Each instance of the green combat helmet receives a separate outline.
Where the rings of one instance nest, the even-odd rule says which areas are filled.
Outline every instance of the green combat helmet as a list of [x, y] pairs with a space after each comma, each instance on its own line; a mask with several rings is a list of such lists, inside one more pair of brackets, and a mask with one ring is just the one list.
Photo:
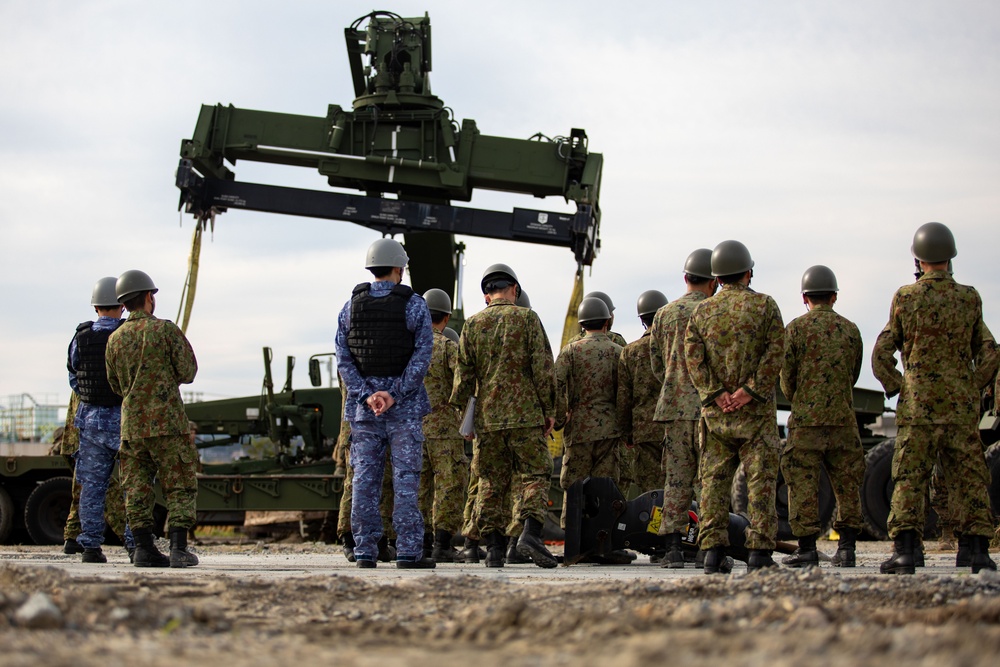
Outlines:
[[445, 336], [457, 344], [459, 341], [459, 334], [455, 330], [450, 327], [445, 327], [442, 332]]
[[603, 292], [599, 291], [594, 291], [586, 294], [583, 298], [597, 298], [604, 302], [607, 306], [608, 310], [613, 314], [615, 307], [609, 295]]
[[138, 270], [129, 270], [120, 275], [116, 281], [115, 288], [116, 298], [119, 303], [123, 303], [142, 292], [150, 292], [155, 294], [158, 290], [149, 275], [142, 271]]
[[839, 292], [837, 280], [833, 271], [828, 267], [821, 265], [816, 265], [807, 269], [804, 273], [801, 280], [801, 294]]
[[116, 285], [117, 279], [114, 277], [105, 277], [98, 280], [93, 289], [92, 294], [91, 305], [96, 307], [107, 308], [113, 308], [120, 305], [117, 300]]
[[754, 263], [748, 249], [741, 242], [734, 240], [728, 240], [720, 243], [712, 250], [711, 261], [712, 277], [728, 276], [745, 273], [753, 268]]
[[605, 321], [611, 319], [611, 312], [606, 303], [601, 299], [597, 297], [587, 297], [582, 300], [578, 309], [578, 320], [581, 325], [585, 323]]
[[488, 267], [484, 272], [481, 283], [481, 287], [483, 294], [502, 289], [510, 285], [516, 285], [516, 295], [521, 295], [521, 290], [520, 285], [517, 277], [512, 268], [505, 264], [501, 263], [496, 263]]
[[450, 296], [443, 290], [437, 288], [433, 288], [424, 292], [423, 297], [427, 304], [428, 310], [434, 313], [452, 314], [452, 306]]
[[684, 273], [690, 275], [703, 278], [710, 279], [714, 277], [712, 273], [712, 260], [713, 250], [705, 248], [700, 248], [689, 254], [684, 265]]
[[527, 293], [522, 289], [516, 298], [515, 305], [526, 308], [531, 309], [531, 303]]
[[382, 238], [372, 243], [367, 252], [365, 268], [370, 269], [382, 267], [387, 267], [402, 268], [406, 266], [409, 259], [407, 254], [401, 243], [393, 239], [387, 238]]
[[941, 263], [952, 259], [957, 256], [956, 244], [953, 234], [947, 226], [938, 222], [930, 222], [920, 226], [914, 235], [911, 250], [913, 257], [917, 260], [929, 263]]
[[647, 290], [638, 297], [637, 304], [637, 313], [640, 318], [644, 316], [655, 314], [660, 308], [668, 303], [667, 297], [661, 292], [657, 290]]

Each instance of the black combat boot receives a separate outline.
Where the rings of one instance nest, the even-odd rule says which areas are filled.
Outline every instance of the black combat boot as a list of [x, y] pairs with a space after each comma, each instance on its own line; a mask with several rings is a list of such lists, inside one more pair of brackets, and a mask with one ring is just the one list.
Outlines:
[[196, 555], [189, 551], [187, 545], [187, 538], [188, 528], [177, 527], [169, 529], [170, 550], [169, 561], [170, 567], [175, 568], [189, 567], [198, 565], [199, 561]]
[[959, 568], [968, 567], [972, 567], [972, 546], [973, 536], [956, 533], [957, 541], [957, 549], [955, 566]]
[[704, 550], [703, 568], [705, 574], [729, 574], [732, 570], [732, 560], [727, 556], [725, 547], [715, 547]]
[[916, 530], [906, 530], [900, 532], [894, 539], [894, 551], [891, 557], [880, 565], [880, 573], [885, 574], [914, 574], [916, 566], [914, 560], [914, 546], [917, 539]]
[[383, 535], [378, 542], [378, 551], [377, 560], [383, 562], [391, 562], [396, 560], [396, 550], [389, 542], [387, 536]]
[[354, 553], [354, 549], [356, 545], [352, 533], [348, 532], [340, 535], [340, 540], [342, 544], [342, 550], [344, 555], [349, 562], [355, 562], [356, 558]]
[[517, 564], [526, 564], [531, 562], [531, 560], [520, 555], [517, 550], [518, 544], [518, 539], [514, 538], [508, 537], [505, 559], [506, 564], [514, 565]]
[[781, 562], [786, 566], [794, 568], [819, 567], [819, 556], [816, 545], [818, 535], [814, 534], [813, 535], [803, 536], [798, 539], [798, 548], [790, 555], [784, 558]]
[[486, 535], [487, 552], [485, 562], [485, 566], [491, 568], [499, 568], [504, 567], [505, 557], [506, 539], [504, 535], [498, 531]]
[[857, 530], [844, 527], [839, 532], [840, 536], [838, 544], [838, 549], [831, 561], [833, 566], [838, 567], [856, 567], [856, 546]]
[[772, 557], [772, 550], [768, 549], [750, 549], [747, 561], [747, 571], [752, 572], [766, 568], [779, 567]]
[[432, 569], [436, 568], [436, 561], [430, 558], [422, 557], [417, 559], [409, 559], [397, 558], [396, 563], [397, 569]]
[[485, 557], [485, 554], [479, 546], [479, 540], [465, 538], [464, 548], [459, 555], [460, 562], [471, 563], [477, 563]]
[[97, 564], [102, 563], [107, 563], [107, 558], [100, 547], [94, 548], [84, 548], [82, 556], [82, 563], [93, 563]]
[[555, 568], [559, 563], [545, 546], [541, 536], [543, 527], [542, 522], [532, 517], [524, 518], [524, 527], [521, 535], [517, 542], [517, 550], [520, 555], [526, 558], [530, 558], [537, 566], [544, 568]]
[[78, 542], [75, 538], [67, 538], [63, 546], [63, 553], [69, 555], [73, 555], [78, 553], [82, 553], [84, 549]]
[[921, 535], [915, 533], [914, 541], [913, 556], [914, 566], [920, 568], [925, 567], [925, 554], [923, 540]]
[[133, 565], [136, 567], [170, 567], [170, 558], [159, 551], [155, 544], [155, 539], [151, 528], [135, 528], [132, 530], [136, 545], [136, 549], [134, 554]]
[[423, 536], [423, 551], [422, 558], [431, 558], [433, 553], [434, 545], [434, 536], [433, 532], [425, 532]]
[[446, 530], [442, 529], [436, 529], [432, 549], [431, 558], [436, 562], [444, 562], [449, 563], [458, 561], [458, 556], [451, 544], [452, 534]]
[[970, 536], [972, 549], [971, 560], [971, 569], [973, 574], [977, 574], [982, 570], [986, 570], [997, 571], [997, 564], [992, 560], [989, 554], [989, 550], [990, 536]]
[[677, 532], [666, 535], [666, 552], [663, 557], [661, 567], [672, 569], [679, 569], [683, 568], [685, 564], [682, 546], [682, 534]]

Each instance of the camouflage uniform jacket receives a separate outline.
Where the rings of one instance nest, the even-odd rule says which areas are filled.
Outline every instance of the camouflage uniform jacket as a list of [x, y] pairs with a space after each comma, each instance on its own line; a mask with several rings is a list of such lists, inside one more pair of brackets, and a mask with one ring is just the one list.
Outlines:
[[651, 367], [652, 339], [651, 332], [647, 330], [640, 339], [625, 346], [619, 359], [617, 402], [619, 423], [622, 429], [624, 438], [628, 443], [661, 442], [664, 434], [663, 426], [654, 422], [653, 417], [661, 385], [654, 375]]
[[681, 420], [696, 421], [701, 417], [701, 401], [688, 372], [685, 354], [685, 339], [687, 324], [692, 312], [707, 296], [703, 292], [693, 291], [660, 308], [655, 315], [651, 329], [652, 338], [650, 359], [652, 371], [661, 384], [654, 415], [655, 422], [664, 422]]
[[851, 426], [856, 424], [853, 408], [853, 387], [859, 377], [863, 358], [863, 345], [859, 329], [854, 323], [835, 312], [830, 305], [814, 305], [808, 313], [793, 320], [786, 328], [786, 348], [784, 362], [781, 372], [781, 390], [791, 403], [791, 414], [788, 421], [788, 428], [804, 426]]
[[172, 321], [159, 319], [142, 311], [130, 312], [126, 321], [109, 338], [106, 350], [106, 363], [108, 379], [113, 391], [123, 396], [121, 434], [122, 440], [168, 435], [190, 434], [190, 426], [179, 391], [179, 385], [193, 382], [197, 371], [197, 363], [192, 347], [180, 329]]
[[[938, 424], [976, 424], [979, 418], [979, 390], [987, 384], [998, 367], [998, 354], [995, 340], [983, 321], [981, 297], [973, 287], [959, 285], [946, 271], [924, 273], [915, 283], [901, 287], [893, 297], [889, 322], [876, 341], [872, 357], [873, 372], [889, 397], [900, 394], [897, 409], [897, 425]], [[901, 351], [903, 374], [896, 367], [895, 352]]]
[[442, 438], [455, 439], [460, 437], [458, 432], [460, 427], [461, 415], [449, 402], [453, 388], [455, 371], [458, 364], [458, 345], [441, 333], [435, 330], [433, 336], [433, 347], [431, 361], [424, 382], [431, 405], [431, 412], [423, 418], [423, 431], [425, 438]]
[[773, 298], [753, 291], [739, 283], [724, 285], [717, 294], [702, 301], [692, 314], [688, 324], [685, 341], [686, 361], [692, 382], [698, 391], [706, 418], [721, 418], [724, 414], [714, 400], [725, 392], [733, 393], [742, 388], [754, 399], [737, 412], [727, 416], [737, 421], [750, 416], [772, 416], [776, 413], [775, 392], [784, 355], [784, 327], [779, 309]]
[[458, 367], [450, 403], [463, 412], [469, 398], [475, 395], [477, 399], [474, 423], [477, 434], [515, 428], [543, 426], [545, 418], [555, 416], [555, 387], [552, 357], [539, 316], [532, 310], [515, 306], [512, 301], [498, 298], [466, 321], [460, 338]]
[[[589, 332], [584, 338], [569, 344], [563, 348], [555, 364], [556, 380], [556, 427], [561, 428], [565, 423], [564, 436], [568, 444], [575, 442], [587, 442], [620, 436], [622, 431], [618, 421], [617, 408], [618, 363], [622, 348], [605, 333]], [[572, 413], [570, 419], [566, 421], [566, 412]]]
[[[624, 337], [616, 332], [610, 331], [606, 334], [612, 341], [623, 348], [628, 344]], [[576, 336], [571, 339], [567, 344], [576, 342], [583, 339], [586, 335], [586, 331], [581, 329]]]

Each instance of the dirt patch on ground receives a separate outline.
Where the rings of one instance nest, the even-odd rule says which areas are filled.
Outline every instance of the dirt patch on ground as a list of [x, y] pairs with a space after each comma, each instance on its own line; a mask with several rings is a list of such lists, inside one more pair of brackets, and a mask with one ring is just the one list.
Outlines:
[[[867, 663], [994, 665], [1000, 652], [1000, 576], [844, 576], [828, 569], [801, 571], [783, 569], [728, 577], [644, 578], [626, 582], [542, 583], [507, 582], [474, 576], [426, 576], [393, 583], [375, 583], [353, 574], [295, 577], [278, 580], [154, 576], [138, 570], [113, 580], [72, 576], [57, 568], [27, 567], [14, 563], [0, 566], [0, 637], [4, 664], [13, 667], [145, 664], [174, 666], [181, 664], [245, 666], [332, 663], [348, 665], [584, 665], [605, 662], [626, 667], [662, 663], [744, 665], [851, 665]], [[52, 620], [35, 623], [22, 611], [31, 598], [51, 602]]]

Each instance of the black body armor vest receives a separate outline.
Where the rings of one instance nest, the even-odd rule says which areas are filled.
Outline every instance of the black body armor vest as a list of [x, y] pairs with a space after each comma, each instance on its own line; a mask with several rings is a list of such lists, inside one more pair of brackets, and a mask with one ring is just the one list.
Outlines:
[[414, 334], [407, 329], [406, 306], [413, 293], [412, 288], [404, 285], [396, 285], [388, 296], [375, 298], [369, 294], [370, 283], [361, 283], [354, 289], [351, 304], [351, 317], [348, 344], [352, 356], [363, 377], [397, 377], [402, 375], [413, 353], [414, 347]]
[[88, 404], [107, 407], [122, 405], [123, 398], [113, 392], [108, 381], [105, 362], [105, 353], [108, 339], [114, 330], [93, 331], [93, 322], [86, 322], [78, 325], [76, 337], [79, 366], [75, 369], [80, 400]]

